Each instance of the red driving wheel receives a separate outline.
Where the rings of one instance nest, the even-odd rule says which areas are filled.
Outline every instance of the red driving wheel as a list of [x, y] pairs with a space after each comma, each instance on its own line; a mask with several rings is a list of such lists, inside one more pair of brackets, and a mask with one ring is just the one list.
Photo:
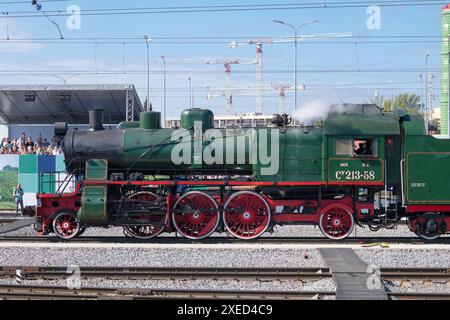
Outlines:
[[54, 233], [60, 238], [68, 240], [73, 238], [77, 236], [80, 230], [80, 224], [78, 219], [75, 213], [71, 212], [60, 212], [54, 217], [52, 225]]
[[[150, 215], [134, 216], [133, 220], [139, 223], [138, 225], [130, 226], [125, 226], [124, 230], [126, 234], [139, 239], [150, 239], [155, 237], [159, 235], [164, 229], [167, 222], [167, 216], [166, 211], [160, 214]], [[140, 192], [131, 196], [130, 199], [137, 202], [147, 204], [152, 204], [156, 201], [158, 197], [154, 194], [150, 192]]]
[[219, 210], [217, 203], [211, 196], [206, 193], [198, 191], [193, 191], [185, 194], [176, 201], [172, 210], [172, 220], [175, 228], [181, 235], [189, 239], [202, 239], [207, 237], [214, 233], [220, 221]]
[[345, 238], [349, 236], [352, 232], [354, 228], [355, 224], [353, 216], [351, 210], [343, 206], [337, 205], [333, 205], [326, 207], [320, 215], [319, 224], [320, 229], [325, 236], [331, 239], [336, 240], [340, 240]]
[[242, 191], [234, 194], [229, 198], [224, 207], [223, 219], [226, 229], [235, 237], [241, 239], [255, 239], [264, 233], [269, 226], [271, 219], [271, 210], [265, 199], [260, 195], [254, 192]]

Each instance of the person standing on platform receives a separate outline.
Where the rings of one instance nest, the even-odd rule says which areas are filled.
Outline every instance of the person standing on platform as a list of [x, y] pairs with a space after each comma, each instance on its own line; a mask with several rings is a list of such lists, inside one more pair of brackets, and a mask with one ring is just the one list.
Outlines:
[[24, 192], [21, 186], [21, 184], [18, 184], [14, 190], [13, 193], [14, 198], [16, 207], [16, 214], [18, 214], [18, 209], [20, 205], [20, 214], [23, 214], [23, 198]]

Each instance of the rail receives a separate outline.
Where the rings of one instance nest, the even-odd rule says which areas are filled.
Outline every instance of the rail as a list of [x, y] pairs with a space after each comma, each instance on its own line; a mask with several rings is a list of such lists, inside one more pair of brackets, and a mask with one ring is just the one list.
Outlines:
[[[219, 280], [247, 280], [270, 281], [315, 281], [333, 277], [330, 271], [327, 267], [311, 268], [192, 268], [150, 267], [80, 267], [80, 275], [82, 279], [88, 279], [99, 278], [115, 280], [150, 280], [154, 279], [185, 280], [197, 280], [202, 279]], [[380, 277], [386, 281], [423, 281], [450, 282], [450, 268], [384, 268], [380, 269]], [[18, 269], [20, 270], [21, 278], [27, 280], [36, 280], [40, 279], [49, 280], [55, 280], [64, 279], [71, 275], [67, 273], [67, 267], [47, 267], [25, 266], [20, 267], [8, 266], [0, 267], [0, 279], [11, 279], [16, 277]]]
[[[70, 289], [66, 287], [50, 286], [38, 286], [0, 285], [0, 299], [9, 300], [21, 299], [36, 300], [50, 299], [55, 300], [126, 300], [173, 299], [181, 300], [198, 299], [213, 300], [220, 299], [239, 300], [243, 299], [248, 300], [297, 300], [324, 299], [328, 297], [335, 297], [335, 291], [269, 291], [213, 290], [166, 289], [137, 289], [101, 288], [95, 287], [75, 289]], [[391, 292], [387, 294], [391, 300], [450, 300], [450, 293], [407, 293], [401, 292], [395, 293]]]

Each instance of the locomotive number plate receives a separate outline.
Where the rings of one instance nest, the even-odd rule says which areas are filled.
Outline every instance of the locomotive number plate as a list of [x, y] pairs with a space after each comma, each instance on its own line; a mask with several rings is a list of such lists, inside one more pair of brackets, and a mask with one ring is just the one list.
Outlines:
[[328, 182], [383, 182], [384, 168], [384, 164], [382, 160], [376, 159], [357, 159], [359, 158], [341, 159], [334, 158], [328, 160]]

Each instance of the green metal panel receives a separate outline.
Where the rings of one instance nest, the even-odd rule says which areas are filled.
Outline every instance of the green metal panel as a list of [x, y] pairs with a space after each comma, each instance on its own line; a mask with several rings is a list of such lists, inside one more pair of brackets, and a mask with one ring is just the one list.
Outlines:
[[450, 185], [449, 181], [450, 171], [450, 140], [446, 139], [437, 139], [431, 136], [405, 136], [405, 142], [404, 185], [405, 200], [407, 204], [417, 204], [421, 203], [428, 204], [446, 204], [450, 203]]
[[83, 224], [90, 225], [103, 225], [107, 223], [108, 219], [106, 210], [107, 200], [107, 186], [84, 186], [83, 190], [82, 199], [82, 205], [81, 209], [78, 213], [78, 217]]
[[410, 120], [403, 123], [405, 135], [424, 135], [426, 134], [425, 129], [425, 125], [423, 117], [419, 115], [414, 116], [410, 115], [412, 116], [409, 116]]
[[374, 115], [346, 114], [331, 114], [325, 122], [325, 135], [360, 135], [362, 134], [367, 135], [400, 135], [400, 128], [398, 118], [394, 114]]
[[86, 180], [107, 180], [108, 161], [104, 159], [92, 159], [86, 161]]
[[[322, 139], [323, 133], [322, 129], [312, 129], [308, 131], [299, 130], [298, 128], [280, 129], [279, 140], [279, 157], [274, 156], [271, 161], [278, 160], [279, 170], [276, 174], [271, 176], [261, 175], [261, 169], [269, 165], [262, 166], [259, 157], [257, 162], [253, 167], [254, 173], [259, 180], [264, 181], [292, 181], [317, 182], [321, 181], [322, 173]], [[269, 154], [272, 155], [272, 150], [269, 149]]]
[[[333, 182], [356, 182], [379, 183], [385, 183], [387, 179], [387, 183], [391, 185], [400, 183], [399, 168], [399, 159], [394, 156], [399, 152], [399, 137], [395, 135], [386, 137], [378, 135], [385, 133], [381, 131], [376, 135], [378, 136], [361, 134], [356, 134], [350, 137], [341, 135], [328, 137], [327, 142], [327, 159], [325, 164], [326, 168], [326, 181]], [[372, 139], [376, 144], [376, 148], [374, 147], [375, 154], [372, 156], [358, 156], [353, 154], [353, 146], [355, 138], [357, 140]], [[336, 141], [340, 139], [350, 140], [350, 145], [351, 149], [347, 155], [336, 155]], [[392, 148], [390, 154], [386, 157], [386, 140], [391, 138]], [[387, 173], [387, 178], [385, 176]]]
[[406, 200], [408, 204], [418, 203], [441, 204], [450, 203], [450, 185], [449, 181], [450, 173], [450, 152], [444, 153], [419, 153], [408, 153], [406, 159], [406, 179], [405, 183], [406, 187]]
[[37, 165], [37, 156], [35, 155], [20, 155], [19, 158], [19, 173], [26, 173], [30, 174], [33, 173], [37, 173], [38, 170]]
[[[19, 182], [22, 186], [24, 192], [29, 193], [37, 193], [38, 191], [38, 174], [36, 173], [19, 173]], [[11, 192], [12, 194], [12, 189]]]
[[349, 158], [346, 159], [342, 158], [330, 158], [328, 161], [328, 182], [366, 182], [373, 183], [377, 182], [380, 183], [384, 182], [384, 161], [380, 159], [371, 159]]

